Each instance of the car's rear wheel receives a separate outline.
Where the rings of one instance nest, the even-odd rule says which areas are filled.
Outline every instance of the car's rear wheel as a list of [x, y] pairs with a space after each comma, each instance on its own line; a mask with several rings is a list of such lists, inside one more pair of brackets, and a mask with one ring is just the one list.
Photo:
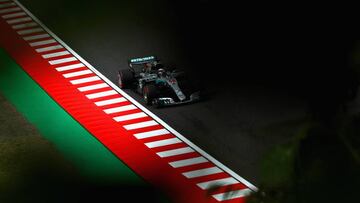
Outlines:
[[151, 105], [153, 100], [157, 97], [157, 90], [155, 85], [151, 84], [148, 84], [143, 87], [143, 98], [145, 102], [147, 105]]
[[132, 70], [126, 69], [124, 70], [120, 70], [118, 73], [118, 84], [120, 88], [127, 88], [132, 84], [134, 80], [134, 76], [132, 72], [130, 71]]

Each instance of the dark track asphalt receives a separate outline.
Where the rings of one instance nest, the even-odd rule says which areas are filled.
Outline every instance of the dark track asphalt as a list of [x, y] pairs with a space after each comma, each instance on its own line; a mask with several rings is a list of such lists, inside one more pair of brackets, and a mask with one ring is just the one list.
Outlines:
[[[259, 161], [264, 153], [273, 146], [286, 140], [285, 135], [257, 136], [250, 132], [255, 129], [289, 120], [302, 119], [306, 113], [306, 105], [305, 101], [296, 96], [289, 96], [286, 91], [259, 83], [251, 83], [251, 78], [241, 77], [235, 77], [237, 67], [229, 68], [219, 68], [215, 70], [207, 64], [201, 67], [201, 63], [193, 65], [194, 57], [189, 57], [188, 52], [202, 51], [197, 47], [192, 50], [182, 32], [183, 27], [176, 24], [181, 18], [172, 13], [172, 6], [160, 1], [156, 5], [145, 1], [93, 1], [60, 1], [32, 0], [20, 0], [26, 7], [67, 44], [108, 78], [115, 83], [117, 70], [126, 67], [126, 62], [129, 57], [155, 54], [161, 58], [164, 63], [171, 63], [187, 71], [195, 77], [199, 76], [199, 72], [206, 71], [205, 77], [197, 80], [206, 88], [210, 96], [209, 100], [195, 104], [163, 109], [149, 109], [193, 142], [243, 177], [256, 185], [259, 180]], [[131, 92], [127, 92], [141, 103], [143, 103], [139, 96]], [[211, 45], [203, 48], [206, 53], [210, 53]], [[220, 39], [214, 39], [216, 44], [222, 43]], [[236, 66], [232, 63], [225, 63], [226, 66]], [[229, 79], [234, 81], [226, 81], [226, 75], [230, 75]], [[247, 82], [241, 83], [244, 78]], [[205, 54], [199, 54], [202, 58]]]

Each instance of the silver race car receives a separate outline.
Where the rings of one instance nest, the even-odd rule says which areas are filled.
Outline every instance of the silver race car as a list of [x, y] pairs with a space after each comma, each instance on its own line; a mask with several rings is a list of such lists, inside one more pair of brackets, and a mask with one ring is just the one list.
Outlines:
[[128, 69], [119, 70], [118, 75], [118, 86], [123, 89], [127, 88], [132, 89], [141, 94], [144, 100], [147, 105], [154, 105], [155, 107], [159, 107], [175, 105], [188, 103], [200, 100], [200, 91], [195, 90], [183, 73], [176, 70], [171, 70], [163, 66], [155, 56], [150, 56], [146, 57], [129, 59], [128, 63], [129, 67]]

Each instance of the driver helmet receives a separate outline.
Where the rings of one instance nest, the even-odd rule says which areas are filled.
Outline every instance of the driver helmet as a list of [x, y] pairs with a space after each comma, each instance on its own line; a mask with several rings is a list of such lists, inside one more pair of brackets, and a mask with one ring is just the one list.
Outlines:
[[159, 70], [158, 68], [158, 72], [159, 76], [165, 76], [165, 70], [161, 68]]
[[155, 62], [154, 60], [153, 65], [155, 68], [158, 64], [158, 62], [156, 61]]

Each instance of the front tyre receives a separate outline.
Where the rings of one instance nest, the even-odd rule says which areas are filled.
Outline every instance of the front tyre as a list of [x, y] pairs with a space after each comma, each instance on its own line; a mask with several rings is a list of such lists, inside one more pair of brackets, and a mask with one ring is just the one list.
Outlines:
[[156, 99], [153, 99], [152, 104], [155, 108], [161, 108], [162, 106], [160, 100], [158, 98], [154, 98]]
[[151, 105], [154, 99], [156, 98], [157, 94], [157, 90], [155, 85], [151, 84], [148, 84], [143, 87], [143, 98], [145, 102], [147, 105]]

